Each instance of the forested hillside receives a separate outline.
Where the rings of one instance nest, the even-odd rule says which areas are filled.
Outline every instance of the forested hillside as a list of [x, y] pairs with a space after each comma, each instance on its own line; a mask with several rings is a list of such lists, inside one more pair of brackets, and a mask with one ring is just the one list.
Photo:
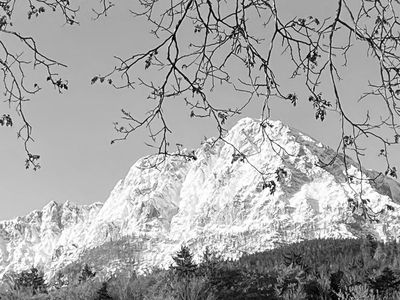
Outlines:
[[[400, 246], [397, 242], [379, 243], [370, 236], [364, 239], [321, 239], [306, 241], [282, 246], [272, 250], [244, 256], [236, 261], [223, 260], [209, 248], [204, 252], [200, 262], [196, 262], [189, 247], [182, 245], [181, 249], [172, 257], [174, 262], [169, 269], [165, 270], [155, 268], [147, 273], [139, 275], [134, 272], [120, 272], [106, 278], [91, 267], [91, 261], [87, 255], [80, 260], [83, 265], [66, 268], [48, 283], [44, 282], [42, 273], [36, 268], [19, 273], [9, 275], [1, 290], [1, 299], [164, 299], [207, 300], [216, 299], [274, 299], [278, 300], [295, 299], [331, 299], [335, 300], [354, 299], [400, 299]], [[132, 265], [128, 269], [133, 270], [135, 263], [132, 259]], [[116, 245], [121, 253], [121, 245]], [[82, 259], [87, 259], [88, 263], [84, 263]]]

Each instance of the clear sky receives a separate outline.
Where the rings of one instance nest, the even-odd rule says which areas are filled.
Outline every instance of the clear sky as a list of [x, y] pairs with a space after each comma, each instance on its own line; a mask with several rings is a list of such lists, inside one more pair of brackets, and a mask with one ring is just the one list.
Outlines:
[[[67, 200], [81, 204], [87, 204], [98, 201], [105, 201], [116, 182], [123, 177], [138, 158], [154, 152], [143, 143], [149, 140], [145, 131], [139, 131], [127, 141], [111, 145], [109, 141], [116, 136], [111, 123], [119, 120], [121, 107], [133, 111], [144, 111], [146, 95], [139, 91], [115, 90], [105, 85], [91, 85], [90, 80], [93, 76], [110, 70], [114, 65], [113, 55], [127, 56], [137, 51], [143, 50], [154, 42], [149, 34], [150, 28], [143, 20], [134, 19], [129, 12], [127, 1], [120, 1], [107, 17], [96, 21], [91, 20], [90, 1], [81, 2], [80, 26], [64, 26], [61, 19], [50, 14], [28, 21], [23, 14], [14, 21], [16, 29], [36, 38], [39, 46], [50, 56], [68, 65], [60, 74], [69, 81], [69, 90], [60, 94], [49, 86], [34, 97], [25, 110], [34, 128], [33, 134], [36, 142], [32, 144], [32, 151], [41, 155], [41, 169], [36, 172], [24, 169], [25, 156], [21, 142], [16, 139], [15, 128], [0, 128], [0, 220], [12, 218], [42, 207], [50, 201], [63, 202]], [[306, 95], [300, 93], [300, 103], [296, 108], [287, 103], [273, 102], [272, 118], [281, 120], [330, 146], [336, 147], [339, 139], [337, 119], [329, 116], [324, 123], [315, 120], [313, 111]], [[214, 127], [206, 121], [190, 119], [187, 112], [178, 105], [183, 103], [178, 101], [170, 104], [171, 127], [174, 131], [176, 142], [182, 143], [188, 148], [197, 147], [204, 136], [210, 137], [216, 134]], [[342, 85], [345, 96], [353, 100], [359, 97], [356, 89], [366, 84], [366, 73], [375, 71], [364, 64], [365, 60], [356, 52], [352, 52], [352, 72], [345, 73]], [[290, 16], [308, 14], [307, 9], [314, 1], [281, 1]], [[212, 97], [222, 101], [243, 101], [244, 95], [218, 88]], [[365, 159], [365, 166], [383, 171], [383, 160], [372, 154]], [[332, 13], [334, 1], [323, 0], [324, 5], [313, 6], [316, 12], [323, 15]], [[259, 117], [260, 105], [256, 104], [247, 109], [242, 116]], [[296, 88], [299, 84], [284, 77], [283, 82]], [[348, 105], [354, 114], [358, 113], [354, 100]], [[8, 106], [0, 103], [0, 114], [7, 113]], [[400, 166], [400, 157], [394, 155], [394, 165]]]

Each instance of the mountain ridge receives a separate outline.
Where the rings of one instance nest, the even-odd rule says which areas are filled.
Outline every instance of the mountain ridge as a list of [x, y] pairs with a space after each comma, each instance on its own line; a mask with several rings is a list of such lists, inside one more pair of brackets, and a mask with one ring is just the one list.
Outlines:
[[[80, 206], [68, 202], [61, 204], [51, 202], [42, 209], [10, 221], [0, 221], [0, 274], [13, 270], [28, 268], [32, 265], [42, 265], [48, 277], [67, 264], [76, 261], [84, 251], [127, 236], [143, 241], [137, 268], [143, 269], [155, 266], [168, 266], [171, 254], [183, 243], [187, 244], [199, 255], [207, 245], [231, 258], [237, 258], [244, 254], [272, 248], [281, 243], [288, 243], [305, 239], [331, 237], [355, 237], [370, 233], [383, 240], [396, 239], [400, 228], [399, 216], [400, 184], [387, 176], [374, 182], [363, 181], [363, 193], [371, 213], [378, 213], [376, 217], [380, 223], [373, 223], [359, 217], [364, 213], [361, 207], [350, 207], [349, 199], [356, 199], [360, 189], [359, 172], [349, 157], [347, 173], [355, 177], [352, 183], [346, 183], [346, 173], [343, 162], [339, 159], [326, 168], [319, 167], [320, 160], [328, 162], [336, 152], [309, 136], [278, 121], [262, 122], [246, 118], [239, 121], [222, 140], [209, 139], [193, 152], [186, 151], [194, 156], [164, 156], [165, 161], [156, 168], [148, 168], [149, 164], [157, 162], [158, 156], [140, 158], [130, 169], [125, 178], [117, 183], [104, 204], [96, 203], [86, 206]], [[377, 171], [363, 170], [364, 179], [377, 177]], [[275, 185], [274, 191], [264, 183], [273, 181]], [[277, 174], [277, 170], [283, 170], [284, 174]]]

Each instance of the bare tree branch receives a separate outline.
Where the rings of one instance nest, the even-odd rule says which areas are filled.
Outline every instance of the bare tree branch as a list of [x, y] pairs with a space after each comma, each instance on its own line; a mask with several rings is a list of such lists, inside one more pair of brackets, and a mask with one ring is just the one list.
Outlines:
[[[25, 161], [26, 169], [31, 167], [35, 170], [41, 167], [38, 162], [40, 156], [31, 152], [30, 147], [30, 143], [34, 140], [32, 134], [33, 130], [23, 105], [42, 89], [38, 83], [30, 84], [26, 78], [26, 73], [32, 69], [40, 76], [44, 78], [60, 92], [68, 89], [68, 82], [58, 76], [57, 69], [66, 67], [66, 65], [47, 56], [38, 46], [34, 38], [17, 32], [14, 28], [12, 21], [14, 15], [21, 12], [17, 11], [16, 6], [16, 0], [0, 1], [0, 31], [1, 37], [0, 44], [0, 71], [3, 102], [7, 102], [9, 107], [14, 109], [16, 117], [20, 122], [13, 122], [13, 118], [8, 114], [3, 114], [0, 125], [12, 126], [17, 123], [23, 124], [17, 130], [17, 136], [22, 140], [27, 157]], [[73, 9], [68, 0], [57, 0], [53, 1], [37, 0], [28, 0], [26, 3], [27, 18], [38, 17], [43, 14], [48, 10], [61, 13], [66, 23], [72, 25], [78, 23], [75, 21], [77, 9]]]
[[[256, 99], [262, 99], [264, 104], [260, 112], [263, 125], [270, 116], [269, 99], [279, 98], [296, 105], [299, 100], [297, 94], [286, 87], [281, 87], [277, 74], [283, 74], [272, 63], [277, 54], [286, 56], [292, 64], [291, 77], [302, 79], [317, 120], [323, 121], [331, 114], [337, 115], [341, 121], [341, 138], [336, 154], [330, 162], [320, 162], [321, 167], [330, 165], [337, 159], [342, 159], [348, 168], [348, 155], [354, 157], [361, 171], [365, 149], [362, 145], [368, 140], [375, 140], [383, 146], [376, 153], [385, 158], [386, 167], [382, 175], [397, 177], [396, 169], [390, 162], [389, 147], [399, 142], [400, 92], [400, 55], [398, 47], [400, 40], [399, 19], [400, 5], [399, 1], [381, 0], [372, 1], [362, 0], [357, 1], [337, 0], [335, 14], [327, 18], [316, 16], [301, 16], [290, 19], [285, 18], [284, 9], [277, 0], [243, 0], [227, 1], [205, 0], [183, 0], [175, 1], [139, 0], [141, 11], [132, 11], [133, 15], [154, 25], [152, 33], [159, 41], [153, 48], [141, 53], [136, 53], [127, 58], [118, 58], [118, 63], [113, 71], [101, 78], [118, 88], [146, 87], [149, 91], [149, 99], [154, 100], [154, 105], [144, 118], [133, 115], [126, 110], [122, 110], [125, 125], [115, 124], [115, 129], [121, 136], [112, 142], [126, 139], [139, 128], [147, 128], [159, 154], [167, 155], [171, 152], [169, 141], [172, 131], [168, 124], [169, 117], [164, 113], [169, 99], [178, 97], [184, 99], [190, 117], [211, 118], [215, 124], [218, 134], [217, 139], [223, 140], [226, 132], [225, 124], [228, 119], [239, 114]], [[362, 119], [353, 117], [345, 108], [339, 85], [341, 75], [348, 69], [349, 51], [355, 47], [359, 51], [364, 49], [371, 62], [379, 68], [379, 77], [371, 78], [369, 85], [360, 96], [360, 105], [367, 99], [374, 99], [376, 105], [385, 110], [386, 115], [372, 116], [370, 111]], [[240, 107], [219, 107], [209, 97], [217, 82], [233, 87], [237, 91], [248, 95], [248, 100]], [[155, 68], [162, 73], [161, 79], [147, 80], [134, 74], [144, 74], [138, 69], [144, 65], [146, 70]], [[241, 71], [232, 72], [232, 65], [239, 67]], [[365, 202], [360, 191], [358, 197], [361, 204]], [[236, 148], [237, 156], [247, 160]], [[191, 29], [194, 35], [184, 34]], [[348, 174], [349, 181], [356, 179]], [[359, 180], [365, 180], [362, 172]]]

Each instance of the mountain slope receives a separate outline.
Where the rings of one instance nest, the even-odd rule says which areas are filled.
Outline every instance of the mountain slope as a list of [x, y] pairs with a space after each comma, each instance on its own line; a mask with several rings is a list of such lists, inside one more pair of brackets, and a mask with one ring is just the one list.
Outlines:
[[[384, 240], [396, 238], [400, 228], [399, 216], [400, 184], [392, 179], [380, 177], [374, 182], [355, 180], [350, 184], [346, 183], [346, 172], [344, 162], [339, 159], [325, 169], [320, 167], [320, 161], [328, 162], [334, 155], [334, 151], [300, 132], [277, 121], [269, 121], [266, 125], [246, 117], [233, 127], [225, 138], [225, 142], [209, 140], [193, 153], [196, 160], [170, 155], [154, 169], [148, 167], [160, 157], [144, 158], [135, 163], [123, 180], [119, 181], [104, 204], [96, 204], [86, 207], [73, 206], [69, 203], [62, 205], [51, 203], [40, 212], [34, 212], [23, 218], [0, 222], [0, 270], [21, 269], [34, 264], [43, 264], [49, 277], [57, 269], [73, 261], [86, 250], [128, 236], [140, 245], [138, 268], [170, 264], [170, 256], [182, 243], [186, 243], [197, 253], [201, 253], [207, 245], [229, 257], [236, 258], [246, 252], [254, 252], [274, 247], [279, 244], [320, 237], [354, 237], [370, 233]], [[369, 213], [381, 212], [375, 216], [379, 223], [362, 218], [363, 210], [354, 206], [362, 187], [363, 199], [368, 199]], [[362, 176], [348, 157], [347, 161], [348, 173], [356, 178]], [[363, 176], [376, 177], [377, 172], [364, 170]], [[264, 185], [273, 180], [277, 187], [272, 190]]]
[[97, 214], [103, 203], [96, 203], [86, 206], [78, 206], [68, 201], [61, 205], [53, 201], [48, 204], [40, 211], [34, 211], [26, 216], [7, 221], [0, 221], [0, 271], [3, 273], [9, 270], [17, 270], [26, 269], [38, 265], [47, 265], [51, 262], [57, 260], [61, 253], [68, 256], [75, 257], [77, 245], [73, 242], [85, 233], [85, 228], [92, 218]]

